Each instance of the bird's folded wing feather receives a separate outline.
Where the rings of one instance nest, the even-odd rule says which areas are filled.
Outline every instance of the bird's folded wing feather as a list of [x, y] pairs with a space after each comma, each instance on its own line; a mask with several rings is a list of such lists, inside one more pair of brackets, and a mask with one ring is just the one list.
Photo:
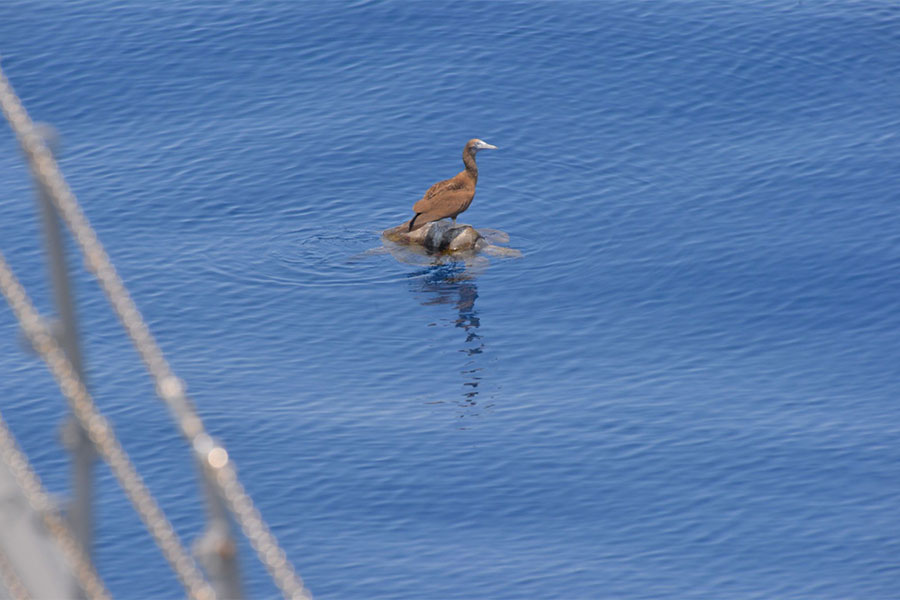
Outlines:
[[471, 198], [474, 191], [455, 178], [435, 183], [418, 202], [414, 204], [413, 211], [417, 213], [429, 213], [435, 210], [442, 211], [445, 207], [447, 214], [452, 214], [457, 207], [464, 206]]

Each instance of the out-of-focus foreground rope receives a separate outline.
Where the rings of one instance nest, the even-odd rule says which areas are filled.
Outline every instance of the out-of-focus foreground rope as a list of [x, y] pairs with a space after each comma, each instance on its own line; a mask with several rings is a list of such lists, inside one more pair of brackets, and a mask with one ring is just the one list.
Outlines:
[[109, 423], [96, 409], [92, 398], [54, 337], [50, 334], [24, 290], [12, 272], [4, 257], [0, 252], [0, 288], [30, 342], [49, 367], [78, 422], [88, 434], [99, 454], [109, 465], [113, 473], [191, 598], [198, 600], [213, 600], [215, 594], [199, 570], [190, 554], [185, 550], [173, 528], [155, 501], [115, 436]]
[[[64, 558], [86, 596], [91, 600], [110, 600], [110, 596], [80, 544], [55, 506], [48, 493], [44, 490], [39, 478], [33, 470], [25, 456], [18, 447], [1, 414], [0, 417], [0, 459], [7, 467], [33, 510], [40, 516], [45, 527], [58, 543]], [[17, 598], [29, 596], [21, 581], [15, 578], [15, 573], [9, 574], [12, 566], [4, 556], [0, 556], [0, 572], [4, 573], [2, 579], [9, 585], [8, 579], [12, 579], [12, 584], [15, 589], [10, 592]]]
[[293, 600], [311, 598], [309, 593], [241, 484], [224, 448], [212, 442], [186, 394], [182, 382], [174, 374], [108, 256], [63, 177], [55, 160], [37, 133], [28, 115], [0, 68], [0, 106], [20, 142], [35, 174], [83, 252], [88, 269], [93, 272], [156, 383], [157, 393], [168, 406], [184, 436], [199, 455], [208, 479], [217, 489], [270, 574], [286, 598]]
[[2, 583], [11, 596], [11, 600], [31, 600], [31, 597], [21, 580], [2, 549], [0, 549], [0, 583]]

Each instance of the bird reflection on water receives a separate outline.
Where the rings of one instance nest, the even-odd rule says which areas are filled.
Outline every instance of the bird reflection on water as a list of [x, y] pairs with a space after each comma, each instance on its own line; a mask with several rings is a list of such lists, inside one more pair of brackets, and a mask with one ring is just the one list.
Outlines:
[[451, 305], [455, 307], [456, 315], [450, 322], [465, 333], [463, 345], [458, 351], [466, 355], [466, 361], [459, 373], [463, 376], [464, 399], [460, 406], [468, 408], [476, 406], [482, 377], [481, 356], [484, 350], [482, 335], [478, 331], [481, 322], [475, 304], [478, 294], [476, 276], [467, 270], [465, 264], [452, 262], [430, 266], [409, 275], [414, 291], [428, 297], [420, 303], [424, 306]]

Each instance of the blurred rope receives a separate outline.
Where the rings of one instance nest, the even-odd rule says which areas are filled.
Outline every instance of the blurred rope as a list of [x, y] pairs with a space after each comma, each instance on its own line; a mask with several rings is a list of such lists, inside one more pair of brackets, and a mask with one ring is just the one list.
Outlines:
[[10, 269], [4, 257], [0, 252], [0, 290], [6, 298], [29, 341], [47, 364], [67, 400], [75, 417], [87, 433], [101, 457], [107, 462], [118, 481], [191, 598], [198, 600], [212, 600], [216, 595], [203, 577], [191, 556], [183, 547], [175, 531], [155, 501], [115, 436], [109, 422], [98, 413], [90, 395], [54, 337], [50, 334], [30, 300]]
[[31, 600], [31, 597], [15, 570], [8, 559], [2, 548], [0, 548], [0, 582], [10, 594], [10, 600]]
[[84, 255], [87, 267], [95, 276], [156, 383], [157, 393], [170, 409], [182, 433], [200, 457], [208, 481], [215, 486], [283, 595], [291, 600], [311, 597], [237, 477], [235, 469], [223, 447], [215, 443], [207, 433], [185, 392], [183, 383], [174, 374], [96, 235], [63, 177], [54, 159], [35, 129], [26, 111], [0, 68], [0, 106], [16, 135], [40, 183], [46, 190]]
[[[18, 447], [1, 414], [0, 417], [0, 458], [8, 467], [14, 479], [32, 508], [40, 516], [45, 527], [57, 541], [65, 559], [74, 574], [79, 585], [89, 600], [107, 600], [111, 598], [82, 547], [44, 489], [38, 476], [33, 470], [25, 456]], [[3, 579], [14, 598], [29, 598], [28, 594], [6, 557], [0, 552], [0, 570]]]

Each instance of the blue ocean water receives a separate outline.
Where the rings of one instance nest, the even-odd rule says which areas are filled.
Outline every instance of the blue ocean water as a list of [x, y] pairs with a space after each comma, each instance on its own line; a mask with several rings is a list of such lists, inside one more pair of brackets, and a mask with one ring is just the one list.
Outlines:
[[[4, 69], [32, 115], [60, 130], [62, 170], [209, 428], [229, 448], [244, 483], [310, 589], [319, 598], [896, 598], [900, 592], [900, 403], [900, 137], [900, 7], [891, 2], [571, 2], [419, 3], [71, 2], [6, 1], [0, 7], [0, 52]], [[181, 535], [190, 542], [202, 531], [203, 507], [187, 450], [91, 276], [78, 271], [76, 285], [91, 389]], [[476, 136], [501, 148], [479, 154], [479, 192], [462, 221], [507, 232], [523, 258], [412, 265], [380, 251], [380, 231], [410, 218], [412, 205], [429, 185], [461, 170], [461, 145]], [[51, 490], [65, 493], [69, 470], [57, 439], [64, 403], [40, 361], [22, 351], [15, 320], [6, 308], [0, 311], [0, 410]], [[98, 467], [97, 565], [117, 598], [176, 597], [182, 591], [105, 467]], [[9, 128], [0, 133], [0, 248], [43, 311], [51, 308], [31, 182]], [[251, 597], [270, 597], [277, 592], [244, 542], [241, 567]]]

